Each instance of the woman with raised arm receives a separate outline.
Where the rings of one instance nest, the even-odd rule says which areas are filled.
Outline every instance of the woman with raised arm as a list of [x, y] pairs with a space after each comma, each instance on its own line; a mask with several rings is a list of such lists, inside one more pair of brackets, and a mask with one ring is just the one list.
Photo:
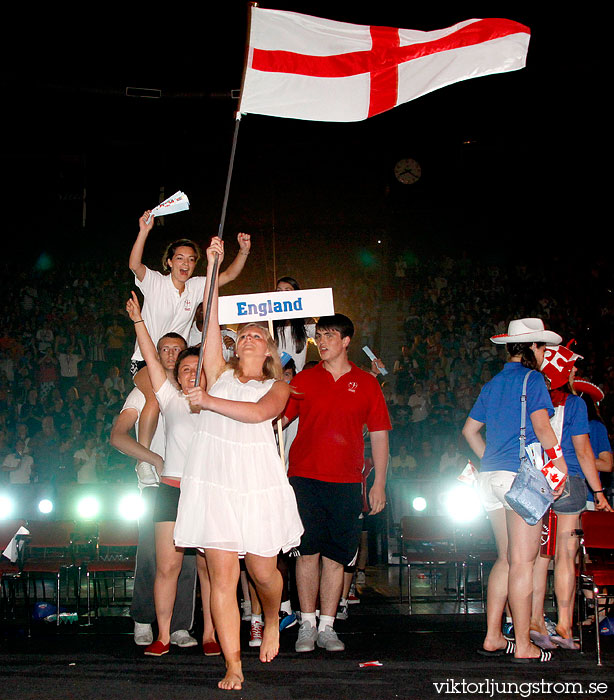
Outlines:
[[[190, 408], [187, 395], [195, 383], [199, 352], [198, 348], [187, 348], [178, 355], [174, 371], [175, 385], [170, 381], [166, 370], [162, 364], [144, 321], [136, 295], [133, 291], [132, 298], [128, 300], [126, 307], [129, 317], [133, 321], [138, 342], [146, 362], [151, 384], [164, 419], [166, 446], [164, 465], [156, 498], [153, 516], [155, 530], [156, 572], [154, 587], [154, 598], [158, 628], [158, 639], [144, 649], [147, 656], [162, 656], [170, 650], [170, 627], [176, 595], [178, 578], [182, 567], [184, 551], [175, 547], [173, 536], [183, 470], [189, 445], [196, 428], [198, 416]], [[215, 639], [215, 631], [210, 612], [210, 582], [205, 557], [197, 553], [197, 568], [200, 582], [204, 624], [203, 651], [206, 655], [219, 655], [220, 650]]]
[[[181, 239], [169, 244], [162, 258], [162, 267], [169, 274], [163, 274], [148, 268], [142, 261], [145, 244], [154, 223], [154, 218], [148, 209], [139, 220], [139, 232], [130, 254], [129, 266], [135, 276], [135, 283], [144, 295], [143, 318], [154, 343], [168, 332], [177, 332], [187, 340], [198, 304], [202, 301], [205, 282], [205, 277], [192, 277], [201, 254], [199, 246], [189, 239]], [[146, 402], [140, 417], [139, 442], [146, 447], [150, 445], [157, 423], [159, 410], [143, 355], [137, 339], [131, 362], [131, 371], [136, 385], [145, 396]], [[250, 251], [250, 235], [238, 233], [239, 252], [230, 266], [220, 274], [220, 286], [233, 280], [241, 273]]]
[[[241, 689], [243, 680], [240, 652], [240, 615], [235, 594], [240, 573], [239, 556], [244, 556], [248, 572], [255, 584], [264, 612], [264, 631], [259, 657], [262, 662], [271, 662], [279, 650], [279, 610], [283, 581], [277, 567], [277, 553], [297, 546], [303, 531], [293, 490], [288, 483], [284, 466], [278, 455], [271, 420], [280, 415], [292, 390], [282, 379], [282, 369], [276, 347], [267, 329], [257, 324], [247, 324], [238, 330], [236, 356], [228, 364], [223, 359], [217, 308], [218, 300], [216, 283], [204, 352], [204, 367], [207, 383], [207, 392], [198, 386], [188, 393], [191, 405], [202, 409], [183, 475], [175, 534], [175, 545], [205, 549], [212, 584], [211, 607], [226, 665], [226, 675], [217, 685], [225, 690]], [[207, 251], [207, 287], [210, 281], [216, 253], [222, 260], [223, 244], [215, 237]]]

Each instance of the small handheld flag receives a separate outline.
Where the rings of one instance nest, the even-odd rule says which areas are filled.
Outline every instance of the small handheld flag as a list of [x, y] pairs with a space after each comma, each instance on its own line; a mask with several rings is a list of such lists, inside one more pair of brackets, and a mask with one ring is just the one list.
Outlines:
[[185, 211], [189, 209], [189, 200], [186, 194], [181, 191], [179, 191], [165, 200], [153, 209], [146, 223], [150, 223], [151, 217], [158, 217], [176, 213], [181, 211]]

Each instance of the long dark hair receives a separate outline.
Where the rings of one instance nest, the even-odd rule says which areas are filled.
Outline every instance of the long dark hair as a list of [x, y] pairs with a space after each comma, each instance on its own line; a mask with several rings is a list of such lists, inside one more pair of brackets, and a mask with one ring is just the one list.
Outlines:
[[580, 396], [584, 401], [587, 407], [588, 417], [589, 421], [598, 421], [604, 423], [597, 406], [593, 399], [589, 394], [585, 393], [580, 393]]
[[[307, 335], [305, 327], [305, 318], [288, 319], [291, 327], [291, 335], [294, 342], [296, 354], [302, 352], [307, 342]], [[283, 349], [285, 338], [281, 336], [281, 347], [280, 344], [280, 336], [279, 329], [285, 326], [287, 320], [281, 319], [276, 319], [273, 321], [274, 335], [274, 339], [280, 350]], [[299, 283], [292, 277], [286, 276], [277, 280], [277, 285], [282, 282], [289, 284], [296, 290], [300, 289]]]
[[[529, 369], [534, 369], [539, 371], [541, 369], [537, 365], [537, 360], [533, 351], [531, 348], [532, 343], [523, 343], [514, 342], [506, 344], [508, 354], [512, 357], [520, 355], [521, 357], [521, 364]], [[536, 343], [537, 347], [545, 346], [546, 343]]]

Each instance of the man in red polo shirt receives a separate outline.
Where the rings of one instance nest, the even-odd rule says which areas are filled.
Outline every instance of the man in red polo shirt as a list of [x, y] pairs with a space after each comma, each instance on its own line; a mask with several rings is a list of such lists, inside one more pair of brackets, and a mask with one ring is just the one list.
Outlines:
[[[345, 648], [333, 628], [343, 584], [344, 567], [352, 564], [356, 557], [362, 528], [362, 473], [364, 458], [363, 425], [369, 429], [376, 477], [369, 492], [370, 515], [380, 512], [386, 505], [385, 485], [388, 456], [388, 432], [391, 426], [385, 401], [376, 378], [349, 361], [347, 351], [354, 329], [351, 320], [342, 314], [320, 318], [316, 326], [315, 340], [322, 360], [317, 366], [299, 373], [291, 383], [296, 390], [287, 404], [284, 416], [284, 423], [299, 419], [298, 432], [290, 450], [288, 477], [295, 491], [299, 510], [305, 529], [296, 566], [297, 585], [301, 609], [301, 625], [295, 648], [299, 652], [313, 651], [315, 644], [329, 651], [341, 651]], [[316, 606], [319, 593], [321, 619], [316, 625]]]

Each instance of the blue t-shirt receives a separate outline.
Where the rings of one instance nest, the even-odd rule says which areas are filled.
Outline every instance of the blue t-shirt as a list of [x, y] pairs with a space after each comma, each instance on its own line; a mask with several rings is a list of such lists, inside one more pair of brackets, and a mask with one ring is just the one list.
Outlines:
[[568, 469], [568, 475], [584, 477], [582, 470], [573, 445], [572, 437], [585, 434], [589, 434], [589, 423], [586, 405], [581, 397], [573, 395], [569, 395], [565, 403], [565, 408], [561, 442], [561, 446]]
[[[492, 471], [503, 470], [517, 472], [519, 467], [519, 442], [521, 419], [521, 395], [525, 375], [530, 371], [519, 362], [508, 362], [494, 378], [484, 386], [469, 415], [473, 419], [486, 425], [486, 449], [481, 461], [481, 471]], [[547, 409], [549, 417], [553, 415], [553, 405], [543, 377], [538, 371], [532, 371], [527, 383], [526, 446], [537, 441], [530, 418], [531, 414], [538, 410]]]
[[[612, 452], [608, 436], [607, 429], [601, 421], [595, 420], [591, 420], [589, 423], [589, 436], [591, 444], [595, 456], [597, 459], [602, 452]], [[589, 486], [587, 501], [594, 502], [594, 496]], [[601, 472], [599, 472], [600, 482], [601, 480]]]

